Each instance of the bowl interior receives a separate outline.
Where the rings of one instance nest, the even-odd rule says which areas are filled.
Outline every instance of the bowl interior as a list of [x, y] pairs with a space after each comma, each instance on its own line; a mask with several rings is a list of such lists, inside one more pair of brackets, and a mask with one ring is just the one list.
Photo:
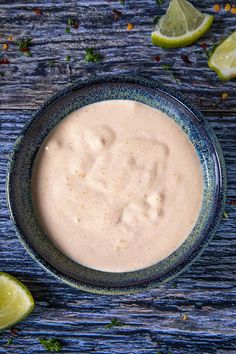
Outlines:
[[[45, 105], [30, 122], [21, 135], [17, 140], [9, 165], [8, 178], [8, 202], [18, 235], [31, 255], [37, 260], [48, 270], [70, 284], [78, 287], [84, 290], [96, 292], [123, 292], [142, 289], [156, 285], [171, 278], [191, 262], [202, 249], [210, 240], [222, 214], [225, 195], [225, 173], [223, 159], [219, 145], [212, 131], [206, 122], [202, 119], [201, 114], [193, 109], [175, 94], [171, 93], [159, 83], [140, 78], [118, 77], [112, 77], [76, 84], [60, 92], [49, 101]], [[142, 270], [124, 273], [116, 273], [102, 272], [87, 268], [74, 262], [61, 253], [50, 241], [42, 231], [39, 226], [33, 211], [31, 197], [31, 175], [33, 163], [38, 150], [44, 139], [60, 120], [73, 111], [91, 103], [115, 99], [134, 100], [161, 110], [179, 124], [188, 136], [195, 148], [201, 162], [204, 178], [204, 191], [202, 207], [195, 227], [184, 243], [170, 256], [157, 264]]]

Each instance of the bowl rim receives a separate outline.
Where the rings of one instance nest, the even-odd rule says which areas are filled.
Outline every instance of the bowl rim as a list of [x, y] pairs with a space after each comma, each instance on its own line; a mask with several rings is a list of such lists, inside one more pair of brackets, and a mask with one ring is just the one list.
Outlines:
[[[14, 144], [8, 160], [6, 182], [6, 194], [7, 204], [11, 219], [17, 236], [31, 257], [44, 269], [58, 279], [71, 286], [90, 293], [114, 295], [129, 294], [139, 292], [157, 287], [174, 278], [180, 274], [196, 260], [204, 251], [212, 239], [221, 221], [224, 211], [226, 199], [227, 182], [225, 162], [220, 144], [213, 130], [206, 119], [205, 121], [203, 114], [183, 96], [178, 92], [165, 86], [157, 80], [150, 79], [145, 77], [133, 75], [115, 75], [111, 74], [97, 77], [92, 77], [89, 79], [83, 79], [77, 80], [63, 88], [47, 99], [41, 107], [34, 112], [29, 120], [24, 126]], [[216, 217], [213, 221], [211, 227], [203, 239], [199, 243], [199, 247], [192, 251], [191, 255], [185, 259], [175, 268], [166, 273], [161, 279], [156, 279], [137, 285], [130, 285], [126, 287], [110, 287], [87, 284], [61, 272], [43, 258], [31, 244], [20, 230], [14, 216], [14, 207], [10, 197], [11, 182], [12, 174], [11, 172], [16, 160], [16, 154], [17, 150], [23, 141], [25, 135], [28, 130], [33, 124], [36, 119], [51, 105], [64, 96], [76, 90], [100, 83], [125, 83], [138, 84], [143, 87], [147, 86], [156, 89], [160, 90], [165, 94], [175, 99], [199, 120], [207, 134], [211, 139], [217, 159], [217, 163], [219, 175], [220, 185], [218, 195], [220, 195], [219, 200], [219, 207], [216, 213]]]

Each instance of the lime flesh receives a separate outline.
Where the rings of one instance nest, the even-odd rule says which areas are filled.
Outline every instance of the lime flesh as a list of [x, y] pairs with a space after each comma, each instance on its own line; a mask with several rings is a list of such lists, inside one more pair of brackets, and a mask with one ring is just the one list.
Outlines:
[[216, 47], [209, 59], [208, 64], [208, 66], [212, 69], [217, 72], [218, 76], [223, 80], [228, 80], [234, 78], [236, 78], [236, 31], [234, 31], [231, 35], [220, 44]]
[[203, 35], [209, 30], [212, 24], [214, 17], [210, 15], [201, 13], [200, 11], [195, 8], [192, 4], [185, 0], [171, 0], [166, 14], [162, 16], [157, 24], [154, 32], [152, 32], [152, 43], [158, 46], [166, 48], [171, 48], [184, 47], [194, 42]]
[[0, 272], [0, 331], [11, 326], [25, 318], [34, 308], [34, 302], [33, 298], [31, 294], [24, 284], [12, 276], [6, 273]]

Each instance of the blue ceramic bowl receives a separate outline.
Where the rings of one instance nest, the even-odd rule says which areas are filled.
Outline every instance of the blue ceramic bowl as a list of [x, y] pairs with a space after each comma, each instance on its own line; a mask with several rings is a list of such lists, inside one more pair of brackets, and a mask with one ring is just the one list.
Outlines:
[[[36, 113], [17, 140], [9, 164], [7, 183], [8, 206], [19, 238], [31, 256], [47, 270], [65, 282], [82, 290], [98, 293], [116, 294], [133, 292], [155, 287], [173, 278], [195, 259], [210, 242], [223, 214], [226, 190], [226, 178], [225, 167], [221, 149], [213, 131], [200, 113], [181, 97], [163, 86], [158, 82], [139, 77], [123, 76], [108, 76], [90, 81], [79, 81], [61, 91], [54, 96]], [[173, 119], [185, 132], [193, 144], [200, 159], [204, 175], [204, 192], [202, 209], [194, 229], [183, 244], [172, 254], [162, 261], [150, 267], [137, 271], [122, 273], [110, 273], [90, 269], [74, 262], [61, 253], [50, 241], [42, 231], [39, 226], [33, 211], [31, 199], [31, 173], [35, 157], [41, 144], [50, 131], [69, 113], [91, 103], [113, 99], [135, 100], [161, 110]]]

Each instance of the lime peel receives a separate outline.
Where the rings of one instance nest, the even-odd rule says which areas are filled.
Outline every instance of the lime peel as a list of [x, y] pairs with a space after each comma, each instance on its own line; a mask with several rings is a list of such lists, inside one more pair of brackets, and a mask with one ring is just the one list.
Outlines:
[[22, 320], [31, 313], [34, 307], [34, 301], [32, 296], [30, 292], [24, 284], [14, 277], [4, 272], [0, 272], [0, 330], [2, 330], [12, 326], [16, 323]]

